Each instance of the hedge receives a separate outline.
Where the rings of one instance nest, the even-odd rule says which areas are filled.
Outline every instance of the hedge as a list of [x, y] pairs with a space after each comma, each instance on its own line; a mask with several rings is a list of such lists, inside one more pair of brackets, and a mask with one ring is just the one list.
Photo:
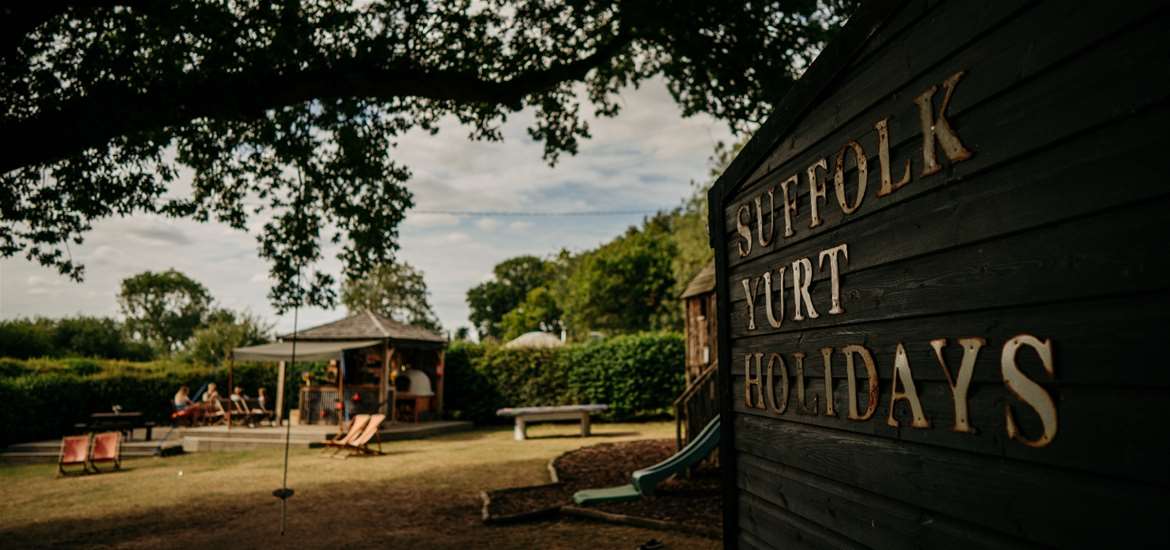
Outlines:
[[[0, 445], [56, 437], [71, 432], [75, 423], [84, 422], [90, 413], [111, 410], [112, 406], [119, 405], [126, 411], [140, 411], [161, 426], [168, 426], [173, 395], [181, 385], [188, 385], [193, 393], [205, 383], [215, 382], [224, 396], [229, 394], [227, 369], [193, 365], [174, 361], [158, 361], [145, 363], [81, 358], [19, 360], [6, 358], [0, 360]], [[243, 387], [248, 395], [255, 397], [260, 387], [265, 387], [274, 400], [278, 370], [274, 363], [240, 363], [234, 367], [234, 383]], [[296, 407], [299, 371], [323, 369], [319, 364], [298, 364], [286, 381], [286, 398]]]
[[[675, 333], [649, 333], [614, 337], [605, 340], [550, 349], [509, 349], [466, 342], [452, 342], [446, 354], [445, 405], [450, 417], [484, 423], [500, 422], [494, 411], [504, 407], [604, 403], [612, 408], [602, 419], [627, 420], [668, 416], [672, 401], [683, 389], [684, 338]], [[226, 369], [172, 361], [135, 362], [80, 358], [51, 358], [22, 360], [0, 357], [0, 444], [57, 437], [71, 431], [73, 424], [85, 421], [89, 413], [109, 410], [115, 404], [128, 411], [141, 411], [161, 426], [168, 425], [172, 397], [179, 386], [188, 385], [194, 391], [206, 382], [215, 382], [225, 395], [229, 392]], [[254, 397], [262, 386], [275, 398], [277, 370], [273, 363], [236, 364], [234, 381]], [[324, 364], [299, 364], [287, 374], [286, 398], [296, 407], [300, 371], [310, 370], [321, 376]]]
[[671, 404], [685, 386], [683, 370], [685, 343], [681, 335], [673, 333], [647, 333], [614, 337], [594, 342], [549, 349], [513, 349], [462, 342], [454, 342], [447, 352], [445, 397], [446, 407], [452, 416], [482, 423], [499, 422], [494, 411], [504, 407], [559, 405], [585, 403], [607, 403], [612, 408], [603, 418], [617, 421], [669, 415]]

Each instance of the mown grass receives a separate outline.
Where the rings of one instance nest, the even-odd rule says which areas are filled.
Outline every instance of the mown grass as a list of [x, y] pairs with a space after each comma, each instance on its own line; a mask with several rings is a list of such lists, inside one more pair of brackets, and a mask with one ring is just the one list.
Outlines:
[[338, 460], [319, 450], [293, 450], [290, 456], [289, 483], [297, 493], [289, 502], [289, 533], [279, 537], [279, 505], [270, 492], [280, 486], [283, 454], [279, 449], [194, 454], [162, 459], [127, 459], [124, 472], [56, 479], [52, 465], [0, 465], [0, 534], [6, 546], [58, 544], [134, 547], [216, 544], [255, 546], [382, 546], [401, 543], [421, 547], [577, 548], [584, 544], [596, 548], [630, 548], [652, 537], [669, 540], [673, 548], [714, 547], [715, 541], [638, 529], [566, 520], [508, 527], [485, 527], [479, 522], [478, 492], [487, 489], [548, 482], [547, 461], [566, 451], [602, 441], [673, 437], [673, 423], [595, 424], [593, 438], [575, 438], [576, 425], [537, 425], [530, 428], [531, 441], [513, 442], [510, 429], [494, 428], [384, 444], [387, 456]]

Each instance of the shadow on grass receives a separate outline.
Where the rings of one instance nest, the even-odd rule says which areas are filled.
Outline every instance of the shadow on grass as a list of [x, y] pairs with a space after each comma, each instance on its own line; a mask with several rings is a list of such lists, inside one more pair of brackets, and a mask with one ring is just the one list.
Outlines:
[[[596, 548], [628, 548], [631, 533], [628, 529], [603, 531], [596, 526], [572, 521], [548, 522], [533, 526], [489, 527], [481, 523], [478, 491], [493, 485], [503, 471], [532, 470], [534, 460], [501, 462], [458, 468], [457, 483], [435, 484], [434, 476], [448, 477], [451, 473], [438, 468], [412, 480], [355, 478], [341, 482], [315, 483], [309, 478], [289, 479], [296, 496], [288, 500], [288, 532], [280, 534], [280, 503], [271, 494], [275, 480], [250, 478], [225, 487], [194, 489], [178, 503], [157, 504], [157, 495], [162, 489], [126, 471], [125, 483], [143, 485], [134, 502], [102, 502], [111, 496], [95, 493], [85, 506], [55, 508], [49, 498], [37, 500], [45, 507], [18, 525], [0, 518], [0, 536], [5, 548], [58, 546], [139, 548], [211, 546], [237, 548], [280, 547], [356, 547], [379, 546], [389, 542], [421, 548], [482, 547], [527, 548], [573, 548], [588, 537]], [[47, 495], [53, 491], [51, 483], [44, 486]]]

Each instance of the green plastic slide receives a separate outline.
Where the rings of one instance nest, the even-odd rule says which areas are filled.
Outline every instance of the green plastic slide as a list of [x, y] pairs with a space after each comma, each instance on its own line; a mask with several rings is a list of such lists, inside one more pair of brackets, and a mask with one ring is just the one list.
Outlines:
[[720, 440], [719, 417], [715, 416], [699, 434], [699, 435], [680, 451], [661, 463], [633, 472], [631, 484], [613, 487], [583, 490], [574, 494], [574, 502], [579, 505], [586, 505], [634, 500], [644, 495], [651, 495], [658, 483], [707, 457], [717, 446]]

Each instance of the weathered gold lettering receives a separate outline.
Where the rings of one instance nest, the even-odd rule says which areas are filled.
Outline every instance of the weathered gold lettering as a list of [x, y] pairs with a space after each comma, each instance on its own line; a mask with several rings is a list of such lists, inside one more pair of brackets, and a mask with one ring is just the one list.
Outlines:
[[921, 176], [927, 176], [939, 172], [941, 168], [935, 153], [935, 142], [939, 143], [944, 153], [953, 164], [970, 158], [972, 154], [961, 142], [946, 116], [948, 106], [957, 83], [966, 72], [961, 71], [951, 76], [943, 82], [944, 95], [936, 117], [933, 107], [933, 97], [939, 86], [932, 86], [915, 99], [919, 111], [923, 142], [923, 158], [924, 164]]
[[880, 186], [876, 196], [881, 197], [889, 195], [909, 182], [911, 177], [910, 159], [906, 159], [904, 163], [903, 176], [896, 182], [892, 181], [890, 161], [890, 151], [888, 127], [888, 118], [884, 118], [875, 124], [878, 135]]
[[[763, 275], [765, 291], [765, 308], [769, 325], [773, 328], [781, 328], [785, 314], [784, 310], [785, 306], [784, 277], [786, 266], [782, 266], [778, 268], [779, 273], [777, 286], [780, 295], [778, 309], [773, 307], [773, 292], [771, 272], [767, 272]], [[779, 311], [779, 319], [776, 318], [776, 311]]]
[[1006, 431], [1009, 439], [1015, 439], [1030, 447], [1043, 447], [1049, 445], [1056, 435], [1058, 426], [1056, 408], [1051, 396], [1037, 383], [1026, 376], [1019, 370], [1016, 360], [1020, 347], [1031, 347], [1039, 356], [1043, 369], [1049, 378], [1054, 377], [1054, 370], [1051, 341], [1039, 339], [1032, 335], [1022, 334], [1011, 339], [1004, 344], [1001, 355], [1001, 370], [1004, 381], [1009, 390], [1033, 409], [1039, 415], [1042, 425], [1042, 434], [1034, 439], [1027, 439], [1021, 432], [1013, 415], [1010, 404], [1005, 404]]
[[758, 242], [761, 247], [766, 247], [770, 245], [774, 234], [774, 192], [775, 188], [770, 188], [767, 193], [769, 200], [769, 207], [767, 211], [769, 222], [765, 237], [764, 225], [763, 221], [764, 215], [762, 204], [762, 199], [763, 195], [758, 196], [754, 199], [756, 211], [756, 222]]
[[759, 291], [760, 283], [757, 277], [754, 285], [750, 284], [751, 278], [746, 278], [741, 281], [743, 286], [747, 304], [747, 330], [756, 330], [755, 317], [755, 299]]
[[826, 172], [828, 171], [827, 159], [821, 158], [807, 168], [807, 175], [809, 190], [810, 214], [810, 228], [814, 228], [821, 225], [822, 221], [819, 214], [819, 206], [818, 201], [824, 202], [826, 195], [826, 191], [825, 182], [817, 177], [817, 167]]
[[[875, 413], [878, 403], [879, 382], [875, 364], [871, 354], [868, 349], [860, 345], [847, 345], [840, 350], [846, 359], [847, 383], [849, 394], [848, 404], [849, 408], [848, 419], [862, 421], [870, 419]], [[867, 373], [868, 391], [867, 407], [865, 413], [859, 413], [857, 393], [857, 384], [853, 355], [860, 356]]]
[[847, 262], [848, 258], [848, 245], [843, 243], [835, 247], [821, 251], [818, 260], [818, 269], [823, 271], [826, 257], [829, 259], [831, 284], [831, 306], [829, 313], [835, 315], [845, 313], [841, 305], [840, 292], [840, 276], [838, 258], [838, 254], [842, 255]]
[[784, 237], [791, 237], [794, 233], [792, 227], [792, 222], [797, 213], [797, 204], [790, 194], [790, 186], [796, 185], [798, 181], [797, 175], [792, 175], [791, 177], [781, 182], [780, 187], [782, 194], [784, 209], [785, 230]]
[[969, 422], [969, 409], [967, 399], [969, 386], [978, 354], [982, 346], [986, 343], [985, 339], [977, 337], [959, 338], [958, 343], [963, 347], [963, 354], [957, 376], [953, 376], [947, 366], [942, 350], [947, 346], [946, 338], [931, 340], [930, 344], [934, 350], [938, 362], [944, 373], [952, 394], [955, 416], [953, 431], [963, 433], [975, 433]]
[[[752, 238], [749, 225], [751, 212], [749, 205], [743, 204], [737, 209], [736, 216], [736, 226], [737, 232], [742, 240], [737, 241], [737, 246], [740, 257], [745, 257], [750, 254], [752, 247]], [[745, 214], [749, 217], [748, 221], [744, 221]]]
[[814, 394], [810, 408], [806, 400], [804, 366], [805, 353], [801, 352], [796, 352], [792, 354], [796, 362], [796, 386], [798, 411], [805, 414], [818, 415], [819, 398]]
[[[780, 354], [776, 353], [772, 353], [769, 357], [767, 364], [766, 385], [766, 389], [765, 394], [767, 398], [769, 410], [776, 414], [782, 414], [786, 411], [789, 394], [789, 384], [787, 368], [785, 362]], [[778, 362], [781, 375], [781, 392], [779, 403], [777, 403], [774, 387], [774, 369]]]
[[[866, 153], [858, 142], [851, 140], [837, 152], [835, 161], [834, 182], [838, 202], [844, 214], [848, 215], [860, 208], [865, 196], [868, 178]], [[856, 158], [858, 178], [857, 189], [855, 198], [851, 204], [846, 195], [845, 186], [845, 154], [851, 150]]]
[[792, 270], [794, 305], [794, 311], [793, 320], [800, 321], [805, 318], [802, 312], [802, 305], [808, 309], [808, 318], [818, 318], [819, 315], [814, 308], [809, 290], [813, 275], [811, 261], [807, 258], [801, 258], [792, 262]]
[[[749, 353], [745, 355], [745, 380], [744, 384], [745, 390], [744, 399], [745, 407], [749, 408], [766, 409], [763, 401], [761, 363], [762, 353], [753, 354]], [[752, 369], [753, 357], [755, 361], [756, 372], [754, 378], [752, 375]], [[753, 405], [752, 392], [753, 387], [755, 389], [756, 399]]]
[[[888, 408], [887, 424], [892, 427], [899, 427], [899, 422], [895, 417], [895, 409], [899, 400], [905, 400], [909, 403], [912, 415], [912, 426], [916, 428], [929, 428], [930, 424], [923, 411], [916, 389], [906, 352], [902, 343], [897, 344], [891, 383], [890, 400]], [[905, 390], [899, 390], [899, 381]]]
[[824, 368], [824, 378], [826, 411], [825, 416], [836, 417], [832, 372], [832, 356], [833, 350], [830, 346], [820, 349], [822, 355]]

